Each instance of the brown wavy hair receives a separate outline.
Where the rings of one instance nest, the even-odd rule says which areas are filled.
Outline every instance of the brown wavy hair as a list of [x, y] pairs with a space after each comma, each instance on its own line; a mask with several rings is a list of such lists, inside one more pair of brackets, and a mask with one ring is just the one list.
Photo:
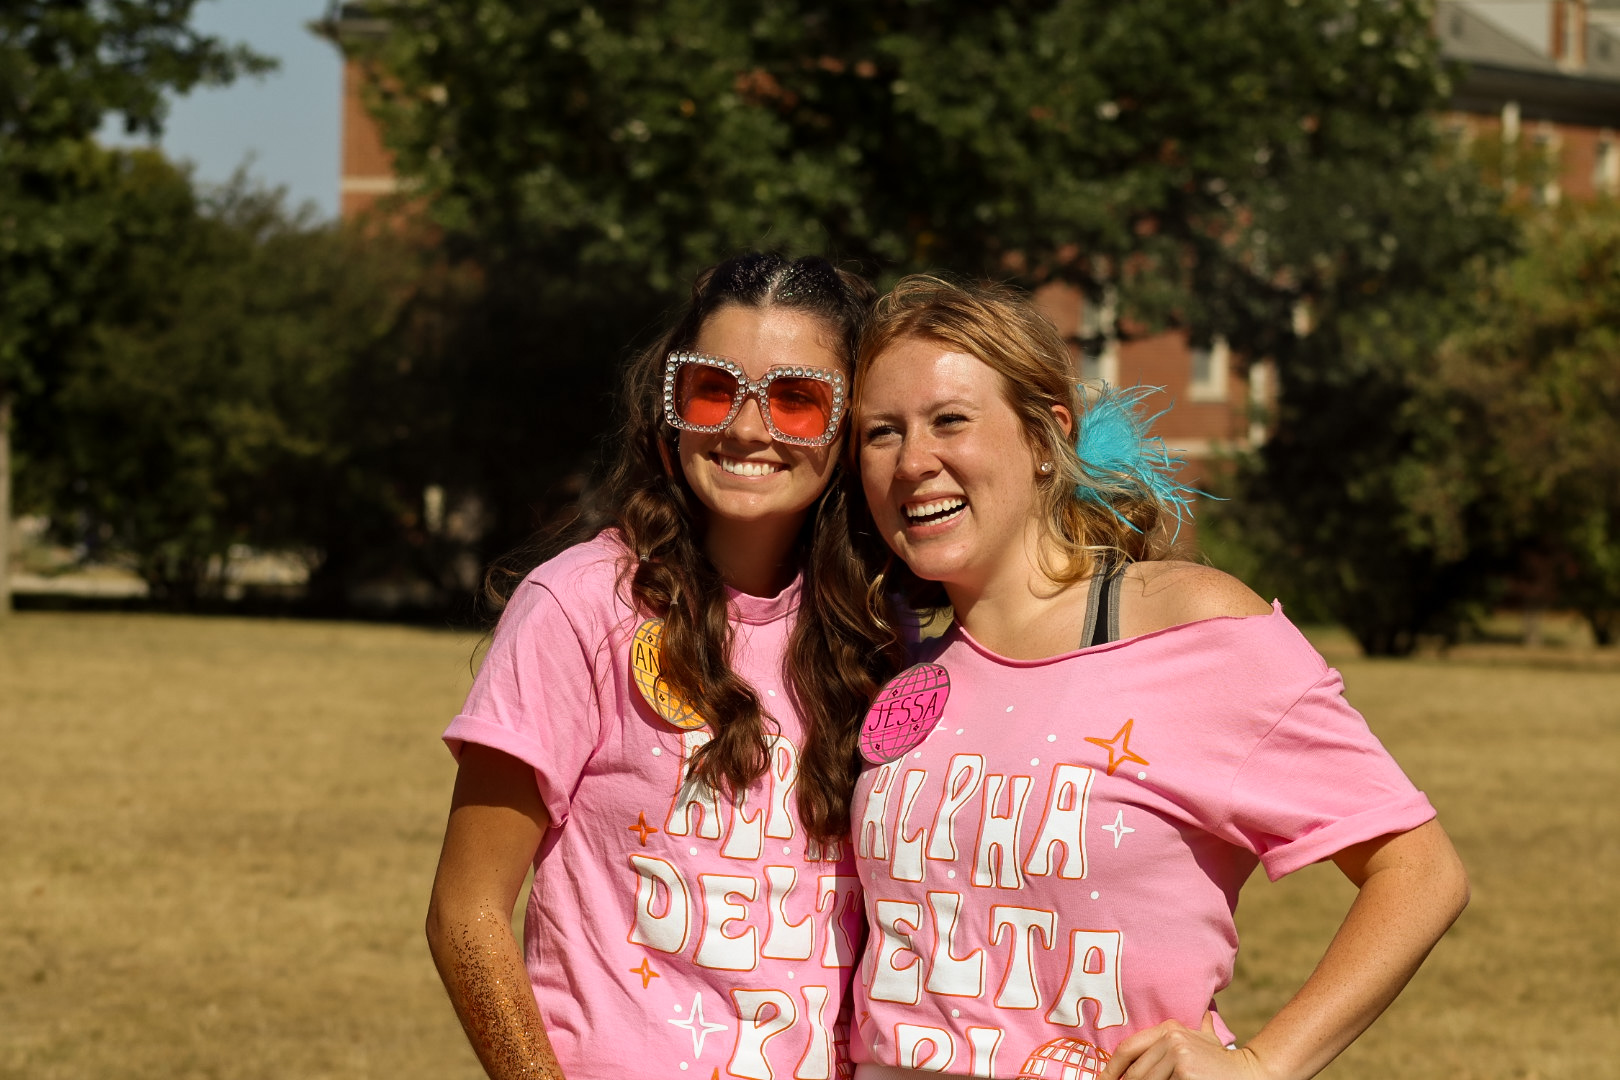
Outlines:
[[[1086, 389], [1077, 379], [1071, 352], [1058, 331], [1027, 296], [1005, 285], [960, 283], [929, 275], [906, 276], [876, 304], [859, 340], [852, 389], [852, 412], [858, 411], [864, 381], [876, 358], [907, 338], [926, 338], [975, 357], [998, 373], [1003, 398], [1017, 415], [1025, 437], [1038, 459], [1054, 463], [1052, 473], [1037, 478], [1044, 529], [1056, 548], [1056, 560], [1042, 554], [1042, 570], [1057, 585], [1073, 584], [1092, 574], [1104, 557], [1137, 561], [1166, 558], [1171, 547], [1163, 527], [1169, 510], [1159, 501], [1126, 478], [1102, 492], [1114, 510], [1074, 495], [1077, 486], [1099, 487], [1082, 469], [1072, 434], [1065, 432], [1052, 407], [1061, 404], [1077, 424], [1083, 414]], [[874, 546], [864, 539], [877, 534], [863, 501], [855, 523], [862, 556], [872, 568], [870, 594], [875, 611], [882, 611], [885, 591], [896, 588], [920, 609], [937, 609], [949, 606], [940, 585], [914, 578], [881, 542]], [[858, 430], [846, 449], [846, 467], [858, 477]]]
[[[692, 349], [706, 321], [725, 308], [784, 309], [810, 316], [825, 325], [843, 358], [850, 362], [876, 291], [867, 281], [820, 258], [754, 253], [734, 257], [700, 273], [672, 327], [628, 364], [620, 399], [623, 420], [616, 434], [617, 459], [570, 532], [577, 539], [615, 528], [631, 553], [623, 578], [639, 611], [664, 619], [660, 675], [673, 691], [708, 719], [712, 739], [695, 753], [690, 772], [702, 782], [735, 795], [764, 774], [769, 766], [768, 719], [756, 691], [730, 665], [734, 635], [722, 576], [704, 552], [706, 509], [688, 485], [674, 450], [679, 433], [663, 417], [663, 370], [668, 354]], [[798, 616], [791, 632], [787, 665], [789, 692], [806, 725], [799, 757], [796, 803], [807, 831], [824, 842], [848, 835], [851, 797], [859, 769], [858, 726], [879, 686], [905, 663], [904, 646], [867, 616], [864, 579], [849, 537], [849, 507], [862, 498], [841, 463], [800, 531], [796, 552], [804, 580]]]

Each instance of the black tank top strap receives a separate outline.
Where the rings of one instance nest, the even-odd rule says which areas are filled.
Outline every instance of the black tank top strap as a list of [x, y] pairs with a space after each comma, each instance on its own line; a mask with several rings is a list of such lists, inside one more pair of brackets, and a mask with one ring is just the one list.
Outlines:
[[1119, 633], [1120, 594], [1118, 584], [1126, 565], [1110, 553], [1102, 558], [1093, 574], [1086, 609], [1086, 616], [1081, 639], [1081, 647], [1085, 648], [1118, 640]]

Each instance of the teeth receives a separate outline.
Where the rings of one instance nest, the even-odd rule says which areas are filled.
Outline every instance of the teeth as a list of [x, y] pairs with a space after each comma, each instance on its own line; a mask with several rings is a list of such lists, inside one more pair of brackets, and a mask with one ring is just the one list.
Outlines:
[[784, 466], [772, 462], [736, 460], [722, 457], [714, 458], [723, 471], [736, 475], [754, 477], [767, 475], [781, 470]]
[[911, 522], [916, 523], [928, 519], [939, 519], [949, 515], [965, 507], [965, 499], [951, 497], [934, 500], [905, 508], [905, 515]]

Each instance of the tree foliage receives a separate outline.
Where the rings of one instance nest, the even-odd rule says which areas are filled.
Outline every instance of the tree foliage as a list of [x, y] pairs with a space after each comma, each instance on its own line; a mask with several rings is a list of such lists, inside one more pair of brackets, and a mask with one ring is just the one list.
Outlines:
[[25, 473], [22, 499], [47, 512], [69, 538], [132, 554], [156, 594], [172, 602], [189, 603], [218, 592], [234, 545], [302, 552], [329, 577], [384, 570], [420, 513], [423, 461], [433, 451], [426, 382], [408, 377], [412, 356], [398, 345], [426, 274], [403, 240], [365, 236], [287, 212], [278, 193], [253, 187], [244, 177], [197, 198], [188, 177], [152, 151], [110, 154], [119, 163], [118, 216], [126, 225], [110, 287], [99, 294], [87, 332], [65, 353], [55, 391], [40, 404], [24, 448], [39, 465]]
[[1613, 642], [1620, 627], [1620, 379], [1620, 206], [1610, 199], [1593, 206], [1563, 206], [1528, 223], [1525, 255], [1496, 276], [1479, 322], [1447, 343], [1433, 372], [1428, 394], [1445, 413], [1453, 433], [1446, 454], [1429, 463], [1424, 475], [1446, 473], [1463, 479], [1439, 484], [1468, 497], [1438, 504], [1436, 532], [1462, 532], [1470, 510], [1481, 522], [1473, 531], [1508, 550], [1521, 601], [1537, 606], [1566, 605], [1584, 613], [1601, 643]]
[[442, 228], [448, 250], [488, 269], [491, 293], [463, 353], [469, 387], [484, 387], [483, 427], [460, 424], [495, 505], [497, 546], [522, 534], [549, 481], [576, 471], [603, 425], [612, 359], [672, 302], [693, 269], [742, 248], [824, 251], [886, 279], [916, 269], [1078, 284], [1094, 298], [1117, 297], [1127, 328], [1176, 323], [1198, 336], [1222, 332], [1241, 354], [1277, 357], [1299, 407], [1360, 377], [1345, 325], [1303, 346], [1291, 329], [1303, 303], [1324, 327], [1370, 310], [1436, 267], [1469, 263], [1494, 242], [1491, 205], [1468, 169], [1443, 166], [1432, 121], [1449, 88], [1424, 1], [1041, 0], [989, 5], [955, 0], [580, 2], [398, 0], [373, 6], [376, 33], [348, 38], [350, 52], [372, 66], [375, 106], [413, 206]]
[[1263, 587], [1299, 599], [1310, 616], [1339, 620], [1371, 655], [1406, 655], [1427, 635], [1453, 640], [1491, 594], [1504, 569], [1504, 549], [1492, 540], [1468, 471], [1456, 467], [1457, 434], [1451, 411], [1436, 401], [1433, 375], [1437, 354], [1449, 337], [1482, 317], [1491, 273], [1513, 253], [1518, 228], [1491, 189], [1479, 183], [1466, 167], [1437, 164], [1433, 173], [1448, 183], [1412, 183], [1367, 225], [1388, 240], [1383, 260], [1363, 268], [1341, 287], [1318, 297], [1308, 312], [1308, 330], [1279, 339], [1275, 353], [1280, 375], [1270, 436], [1259, 449], [1238, 463], [1230, 503], [1210, 507], [1210, 526], [1229, 543], [1250, 549]]
[[[272, 62], [189, 29], [188, 19], [195, 0], [103, 3], [98, 0], [16, 0], [0, 6], [0, 466], [10, 469], [10, 417], [27, 395], [48, 391], [57, 376], [56, 363], [88, 320], [88, 308], [103, 286], [123, 231], [116, 212], [119, 162], [96, 147], [91, 139], [108, 113], [120, 114], [128, 131], [157, 134], [165, 117], [167, 93], [227, 82], [240, 74], [265, 70]], [[7, 546], [0, 527], [0, 612], [9, 609]], [[9, 498], [0, 497], [0, 526], [10, 524]], [[9, 495], [9, 483], [0, 483], [0, 496]]]
[[[1129, 4], [1084, 0], [987, 5], [944, 0], [739, 4], [700, 0], [611, 4], [482, 0], [453, 8], [426, 0], [377, 4], [388, 31], [356, 46], [379, 67], [378, 104], [398, 166], [449, 232], [490, 251], [546, 252], [550, 266], [629, 275], [638, 286], [666, 292], [699, 265], [749, 245], [826, 249], [886, 273], [942, 267], [1000, 277], [1013, 265], [1028, 277], [1057, 274], [1099, 285], [1137, 282], [1153, 293], [1180, 285], [1181, 299], [1320, 288], [1350, 257], [1376, 263], [1388, 241], [1365, 216], [1400, 185], [1424, 182], [1432, 112], [1447, 90], [1425, 4], [1290, 0], [1253, 4], [1184, 0]], [[1320, 215], [1321, 204], [1350, 212]]]
[[187, 22], [195, 0], [107, 4], [83, 0], [22, 0], [0, 8], [0, 391], [31, 386], [43, 377], [42, 364], [54, 351], [59, 335], [81, 322], [79, 305], [97, 289], [97, 275], [109, 259], [118, 234], [104, 194], [111, 183], [109, 159], [94, 147], [91, 139], [109, 113], [119, 114], [130, 133], [158, 134], [166, 112], [166, 94], [229, 81], [239, 74], [265, 70], [271, 62], [192, 31]]

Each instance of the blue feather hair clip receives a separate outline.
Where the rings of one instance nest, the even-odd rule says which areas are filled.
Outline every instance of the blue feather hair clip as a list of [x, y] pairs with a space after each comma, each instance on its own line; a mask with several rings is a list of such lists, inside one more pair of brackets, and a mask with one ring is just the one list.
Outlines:
[[[1168, 449], [1161, 438], [1150, 434], [1151, 427], [1169, 408], [1147, 416], [1141, 402], [1161, 387], [1139, 386], [1123, 390], [1103, 383], [1101, 390], [1085, 405], [1077, 426], [1076, 448], [1084, 481], [1075, 488], [1077, 498], [1107, 509], [1134, 531], [1142, 531], [1119, 512], [1114, 501], [1122, 496], [1150, 498], [1176, 518], [1177, 531], [1192, 518], [1191, 500], [1208, 494], [1178, 481], [1177, 472], [1185, 460]], [[1082, 400], [1091, 392], [1087, 386], [1081, 386]]]

